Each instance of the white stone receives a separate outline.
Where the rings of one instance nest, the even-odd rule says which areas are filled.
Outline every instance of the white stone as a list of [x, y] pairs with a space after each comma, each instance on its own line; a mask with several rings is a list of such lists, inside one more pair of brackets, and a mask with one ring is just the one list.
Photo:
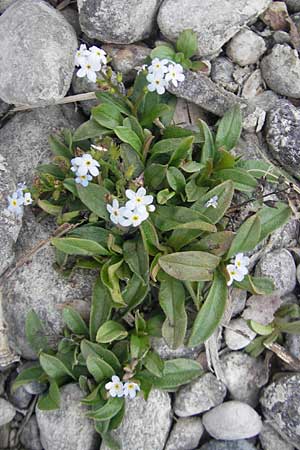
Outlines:
[[239, 318], [231, 320], [228, 326], [225, 330], [224, 335], [226, 344], [230, 350], [238, 350], [243, 348], [247, 346], [255, 337], [256, 333], [251, 330], [244, 319]]
[[267, 49], [264, 39], [249, 29], [245, 28], [235, 35], [228, 44], [226, 50], [227, 56], [231, 58], [232, 61], [238, 64], [243, 67], [244, 66], [257, 63], [259, 59]]

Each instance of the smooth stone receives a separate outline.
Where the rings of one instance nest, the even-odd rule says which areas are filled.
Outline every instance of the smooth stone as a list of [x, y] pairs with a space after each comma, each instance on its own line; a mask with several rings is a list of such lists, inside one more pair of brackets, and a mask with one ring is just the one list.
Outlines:
[[205, 374], [192, 382], [180, 388], [175, 394], [174, 411], [177, 416], [182, 417], [186, 417], [205, 412], [222, 403], [226, 395], [226, 386], [211, 373], [205, 373]]
[[263, 359], [257, 358], [253, 358], [245, 353], [237, 351], [235, 352], [231, 352], [226, 354], [221, 357], [221, 366], [224, 376], [223, 381], [227, 388], [231, 399], [240, 401], [248, 404], [253, 407], [257, 406], [259, 399], [259, 393], [262, 386], [267, 383], [268, 379]]
[[263, 82], [261, 74], [261, 71], [258, 69], [251, 74], [244, 84], [242, 91], [242, 97], [246, 98], [246, 99], [250, 100], [254, 98], [263, 92]]
[[263, 414], [269, 425], [271, 425], [280, 435], [283, 439], [287, 441], [298, 449], [300, 449], [300, 376], [298, 373], [283, 376], [272, 383], [263, 390], [260, 400]]
[[213, 0], [165, 0], [160, 8], [157, 19], [159, 27], [164, 36], [174, 42], [182, 30], [191, 29], [197, 33], [198, 41], [198, 51], [200, 56], [210, 56], [219, 52], [223, 45], [227, 42], [241, 29], [248, 23], [253, 21], [257, 17], [269, 6], [271, 0], [229, 0], [222, 3], [222, 9], [217, 1]]
[[17, 1], [15, 0], [0, 0], [0, 14], [1, 14], [11, 5], [15, 2]]
[[275, 291], [273, 293], [282, 296], [289, 293], [293, 291], [296, 286], [296, 266], [293, 258], [290, 252], [286, 249], [282, 249], [273, 251], [265, 255], [261, 258], [256, 266], [255, 271], [255, 276], [264, 277], [268, 277], [272, 279], [274, 283], [275, 287]]
[[20, 440], [21, 444], [23, 444], [26, 449], [31, 450], [41, 450], [44, 448], [43, 447], [40, 440], [40, 434], [39, 429], [35, 415], [33, 415], [26, 424], [20, 435]]
[[111, 64], [113, 68], [116, 72], [120, 72], [123, 76], [123, 81], [126, 82], [132, 81], [134, 80], [139, 69], [145, 63], [145, 59], [150, 55], [151, 49], [143, 45], [134, 44], [126, 45], [118, 45], [106, 44], [101, 47], [108, 53], [108, 54], [112, 59]]
[[273, 40], [274, 38], [275, 43], [280, 44], [288, 44], [292, 41], [291, 40], [289, 33], [286, 32], [281, 30], [276, 30], [273, 35]]
[[171, 349], [165, 341], [164, 338], [152, 337], [151, 339], [151, 343], [153, 350], [157, 352], [162, 359], [166, 360], [179, 358], [183, 358], [196, 359], [199, 355], [204, 349], [204, 345], [200, 344], [199, 346], [190, 348], [184, 345], [182, 345], [175, 349]]
[[277, 44], [272, 49], [271, 53], [263, 58], [261, 62], [261, 66], [262, 75], [268, 87], [277, 93], [286, 96], [294, 98], [300, 98], [300, 60], [297, 51], [286, 45]]
[[234, 65], [232, 61], [225, 57], [221, 56], [216, 58], [211, 61], [211, 79], [222, 87], [234, 93], [238, 88], [238, 84], [234, 82], [233, 77]]
[[71, 7], [66, 7], [60, 11], [61, 13], [69, 24], [72, 26], [78, 37], [81, 33], [81, 29], [80, 27], [78, 11]]
[[285, 0], [286, 3], [289, 11], [295, 13], [300, 12], [300, 0]]
[[120, 44], [128, 44], [142, 40], [148, 37], [154, 27], [155, 19], [160, 2], [160, 0], [126, 0], [125, 5], [123, 0], [78, 0], [78, 6], [81, 29], [88, 37], [98, 40], [102, 42]]
[[224, 332], [225, 342], [228, 348], [232, 350], [238, 350], [243, 348], [247, 346], [255, 337], [256, 333], [251, 330], [248, 325], [246, 321], [240, 318], [238, 318], [230, 321], [230, 322]]
[[290, 248], [299, 246], [299, 221], [295, 217], [291, 217], [284, 225], [273, 232], [269, 239], [269, 244], [272, 245], [272, 250], [280, 249], [285, 248]]
[[23, 385], [14, 390], [13, 388], [13, 384], [15, 380], [16, 376], [16, 373], [15, 376], [10, 380], [9, 387], [9, 400], [16, 408], [20, 409], [24, 409], [28, 408], [29, 405], [33, 398], [33, 396], [26, 391]]
[[[152, 390], [146, 402], [141, 396], [126, 402], [126, 411], [121, 426], [110, 434], [122, 445], [122, 450], [163, 450], [165, 446], [168, 437], [172, 422], [172, 411], [170, 397], [166, 391]], [[109, 450], [106, 445], [102, 443], [100, 450]]]
[[267, 116], [266, 127], [266, 139], [271, 156], [286, 170], [293, 175], [300, 178], [300, 176], [298, 168], [300, 164], [300, 152], [298, 143], [300, 138], [300, 110], [286, 100], [282, 100], [270, 110]]
[[79, 402], [84, 396], [84, 395], [77, 384], [73, 383], [63, 386], [60, 390], [61, 400], [60, 405], [60, 409], [56, 410], [41, 410], [36, 406], [36, 417], [40, 433], [41, 442], [44, 450], [99, 450], [100, 435], [95, 431], [93, 421], [87, 418], [84, 414], [90, 409]]
[[6, 400], [2, 398], [0, 398], [0, 425], [1, 427], [11, 422], [15, 416], [16, 412], [15, 408], [14, 407], [11, 403]]
[[263, 422], [263, 426], [261, 431], [259, 435], [259, 440], [261, 444], [263, 450], [294, 450], [294, 446], [290, 444], [283, 440], [279, 434], [266, 422]]
[[196, 448], [204, 431], [204, 430], [200, 417], [190, 417], [188, 418], [181, 418], [176, 421], [174, 426], [171, 431], [168, 441], [164, 450], [192, 450]]
[[70, 86], [74, 67], [74, 57], [77, 46], [77, 39], [74, 30], [58, 11], [42, 0], [19, 0], [6, 10], [0, 18], [0, 66], [5, 66], [5, 70], [0, 71], [0, 97], [7, 103], [26, 105], [41, 105], [55, 102], [65, 96]]
[[229, 441], [211, 440], [200, 447], [198, 450], [256, 450], [256, 447], [248, 441], [244, 440]]
[[231, 40], [227, 45], [226, 50], [227, 56], [234, 62], [238, 64], [243, 67], [244, 66], [257, 63], [260, 58], [265, 52], [267, 48], [264, 39], [253, 31], [249, 29], [245, 28], [238, 32]]
[[246, 302], [247, 296], [247, 292], [244, 290], [236, 288], [232, 288], [230, 296], [231, 300], [231, 303], [230, 307], [232, 312], [230, 316], [234, 317], [238, 315], [244, 310]]
[[203, 415], [203, 424], [207, 432], [215, 439], [230, 440], [245, 439], [253, 437], [260, 433], [262, 425], [261, 419], [257, 412], [247, 404], [237, 401], [228, 401], [214, 408]]

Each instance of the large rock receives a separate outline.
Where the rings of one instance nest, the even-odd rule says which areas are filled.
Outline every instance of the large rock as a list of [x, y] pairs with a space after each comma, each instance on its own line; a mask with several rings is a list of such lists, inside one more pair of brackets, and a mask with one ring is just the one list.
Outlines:
[[286, 96], [296, 98], [300, 98], [300, 60], [297, 51], [291, 48], [290, 46], [277, 44], [273, 48], [270, 54], [264, 57], [261, 62], [261, 67], [262, 75], [268, 87], [277, 93]]
[[68, 384], [60, 389], [61, 399], [60, 409], [51, 411], [36, 409], [36, 416], [40, 432], [40, 437], [44, 450], [98, 450], [99, 446], [100, 437], [95, 430], [93, 422], [85, 417], [85, 414], [89, 408], [81, 404], [80, 401], [84, 396], [82, 392], [77, 384]]
[[264, 39], [254, 32], [249, 29], [243, 29], [233, 37], [227, 46], [226, 52], [233, 62], [237, 63], [241, 66], [245, 66], [251, 64], [255, 64], [267, 49]]
[[[62, 333], [63, 324], [61, 315], [63, 305], [76, 299], [89, 300], [93, 281], [93, 275], [79, 272], [75, 273], [68, 281], [54, 270], [55, 252], [53, 247], [46, 246], [34, 255], [31, 260], [16, 270], [3, 284], [3, 302], [4, 316], [8, 325], [9, 339], [13, 348], [26, 359], [32, 359], [36, 357], [25, 337], [25, 322], [27, 313], [33, 308], [45, 324], [46, 332], [52, 342], [57, 340], [57, 335]], [[49, 238], [55, 229], [50, 223], [39, 224], [33, 216], [28, 211], [16, 249], [16, 259], [18, 260], [42, 240]]]
[[272, 279], [274, 283], [275, 287], [274, 294], [278, 294], [280, 297], [293, 291], [296, 286], [296, 266], [293, 258], [290, 252], [285, 249], [273, 251], [263, 256], [258, 263], [255, 269], [255, 275], [262, 277], [268, 277]]
[[221, 366], [224, 376], [223, 381], [227, 388], [231, 398], [234, 400], [238, 400], [246, 403], [254, 407], [258, 404], [260, 387], [261, 388], [267, 381], [266, 371], [264, 362], [258, 358], [253, 358], [245, 353], [236, 351], [238, 352], [230, 352], [221, 357]]
[[0, 152], [6, 159], [9, 165], [13, 164], [15, 177], [18, 182], [30, 182], [33, 178], [34, 174], [34, 170], [38, 164], [49, 162], [52, 155], [48, 141], [49, 135], [60, 131], [64, 128], [77, 128], [83, 121], [82, 117], [77, 113], [74, 112], [74, 106], [52, 106], [45, 108], [38, 108], [28, 112], [22, 112], [18, 113], [7, 122], [0, 130]]
[[163, 34], [170, 40], [175, 41], [181, 31], [188, 29], [192, 29], [197, 33], [198, 39], [198, 48], [200, 56], [210, 56], [220, 51], [221, 47], [233, 37], [238, 31], [264, 11], [270, 3], [270, 0], [230, 0], [223, 2], [221, 9], [219, 3], [214, 0], [165, 0], [160, 9], [158, 16], [158, 25]]
[[300, 449], [300, 374], [291, 374], [278, 379], [265, 388], [260, 399], [263, 413], [269, 425], [271, 425], [282, 437], [293, 445], [298, 449]]
[[186, 418], [178, 419], [171, 431], [165, 450], [192, 450], [197, 447], [204, 430], [200, 417], [192, 417]]
[[[169, 394], [163, 391], [156, 390], [152, 390], [146, 402], [141, 396], [126, 402], [126, 412], [124, 418], [120, 427], [112, 433], [113, 437], [121, 444], [121, 450], [163, 450], [168, 436], [172, 421], [171, 417], [172, 413], [171, 404]], [[110, 450], [103, 442], [100, 450]]]
[[19, 0], [6, 10], [0, 18], [0, 96], [6, 103], [37, 105], [52, 103], [64, 97], [70, 87], [74, 66], [74, 57], [77, 46], [77, 39], [74, 30], [59, 12], [42, 0]]
[[154, 25], [156, 14], [161, 0], [126, 0], [125, 2], [122, 0], [78, 0], [78, 5], [80, 17], [80, 22], [82, 30], [88, 37], [107, 43], [126, 44], [132, 43], [147, 38], [150, 34]]
[[281, 437], [267, 422], [263, 422], [263, 426], [261, 431], [259, 435], [259, 439], [263, 450], [294, 450], [294, 447], [281, 438]]
[[0, 0], [0, 13], [2, 13], [11, 5], [15, 2], [17, 1], [15, 0]]
[[2, 398], [0, 398], [0, 427], [12, 421], [16, 413], [16, 411], [13, 405], [4, 399]]
[[204, 345], [202, 344], [192, 348], [182, 345], [175, 349], [171, 349], [165, 341], [164, 338], [154, 337], [150, 339], [151, 341], [152, 348], [158, 353], [161, 358], [165, 360], [179, 358], [183, 358], [196, 359], [199, 355], [204, 349]]
[[[16, 187], [14, 172], [11, 171], [7, 160], [2, 156], [0, 150], [0, 235], [1, 239], [0, 252], [0, 277], [5, 270], [9, 267], [13, 260], [14, 256], [14, 247], [20, 231], [22, 223], [21, 217], [13, 217], [7, 210], [8, 203], [7, 196], [12, 194], [15, 191]], [[10, 162], [14, 165], [13, 161]]]
[[300, 137], [300, 110], [287, 101], [282, 101], [268, 112], [266, 126], [266, 138], [269, 150], [273, 158], [280, 163], [282, 167], [296, 177], [300, 178], [299, 168], [300, 162], [300, 150], [298, 145]]
[[180, 388], [176, 394], [174, 406], [174, 413], [180, 417], [186, 417], [202, 413], [222, 403], [226, 395], [226, 388], [223, 383], [216, 378], [212, 373], [207, 373], [190, 383]]
[[249, 442], [245, 440], [227, 441], [211, 440], [200, 447], [199, 450], [256, 450], [255, 446]]
[[213, 438], [218, 439], [229, 440], [246, 439], [255, 436], [261, 432], [262, 423], [260, 417], [255, 410], [246, 404], [238, 401], [228, 401], [214, 408], [203, 415], [203, 424], [206, 430]]

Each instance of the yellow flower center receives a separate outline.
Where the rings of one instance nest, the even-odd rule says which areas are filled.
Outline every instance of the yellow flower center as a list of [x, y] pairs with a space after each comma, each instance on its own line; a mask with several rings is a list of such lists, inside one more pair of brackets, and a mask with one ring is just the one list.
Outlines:
[[132, 220], [136, 221], [139, 220], [139, 216], [135, 215], [132, 217]]
[[139, 197], [137, 197], [136, 200], [136, 202], [141, 203], [142, 201], [143, 200]]
[[15, 200], [13, 200], [12, 203], [13, 206], [17, 206], [17, 201]]
[[91, 65], [89, 64], [87, 64], [86, 67], [87, 69], [91, 69]]

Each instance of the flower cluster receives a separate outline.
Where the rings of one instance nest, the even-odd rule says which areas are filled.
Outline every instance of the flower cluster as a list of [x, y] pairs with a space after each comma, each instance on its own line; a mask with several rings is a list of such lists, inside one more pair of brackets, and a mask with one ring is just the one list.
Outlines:
[[107, 64], [107, 60], [106, 53], [103, 49], [93, 46], [88, 50], [85, 44], [81, 44], [80, 48], [77, 51], [75, 57], [75, 66], [80, 67], [80, 68], [77, 72], [77, 76], [81, 78], [86, 77], [92, 82], [96, 82], [97, 77], [96, 72], [100, 71], [102, 67]]
[[82, 185], [85, 188], [91, 180], [92, 180], [93, 176], [99, 176], [99, 171], [100, 165], [90, 154], [86, 153], [80, 157], [76, 157], [71, 160], [72, 168], [71, 166], [71, 171], [75, 173], [76, 177], [75, 182]]
[[32, 204], [33, 201], [30, 192], [23, 192], [27, 189], [25, 183], [18, 183], [17, 189], [12, 195], [7, 197], [8, 203], [8, 205], [7, 210], [8, 210], [10, 214], [15, 214], [13, 215], [18, 216], [22, 215], [23, 211], [23, 206], [27, 206]]
[[154, 58], [150, 66], [148, 66], [148, 74], [146, 78], [149, 83], [147, 87], [150, 92], [156, 91], [159, 95], [164, 94], [169, 83], [172, 83], [176, 87], [178, 86], [178, 82], [184, 81], [185, 77], [183, 73], [183, 67], [179, 64], [177, 64], [167, 59], [158, 60], [158, 58]]
[[226, 268], [230, 278], [227, 284], [229, 287], [233, 282], [235, 280], [239, 282], [243, 280], [243, 279], [248, 273], [249, 258], [245, 256], [241, 253], [238, 253], [232, 263], [227, 265]]
[[141, 390], [138, 384], [130, 381], [123, 384], [120, 380], [118, 376], [114, 375], [113, 377], [112, 375], [112, 381], [105, 384], [105, 388], [109, 393], [111, 397], [128, 397], [132, 399], [135, 397], [137, 392]]
[[141, 187], [135, 192], [129, 189], [126, 190], [126, 197], [129, 199], [123, 207], [119, 207], [119, 203], [117, 199], [113, 199], [112, 205], [107, 205], [107, 209], [110, 214], [110, 219], [114, 224], [118, 224], [125, 227], [131, 226], [137, 227], [145, 220], [149, 217], [149, 212], [155, 211], [155, 207], [156, 206], [152, 205], [153, 201], [153, 195], [146, 195], [146, 189]]

